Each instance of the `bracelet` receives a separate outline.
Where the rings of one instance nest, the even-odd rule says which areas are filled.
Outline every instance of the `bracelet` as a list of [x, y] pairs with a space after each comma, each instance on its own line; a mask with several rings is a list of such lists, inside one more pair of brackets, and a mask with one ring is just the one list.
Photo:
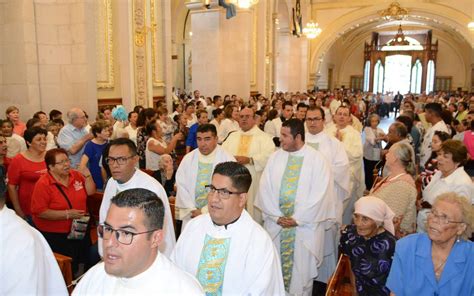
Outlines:
[[83, 175], [84, 177], [84, 178], [88, 179], [87, 178], [91, 177], [90, 173], [89, 175], [86, 176], [87, 175]]
[[67, 209], [66, 212], [66, 220], [69, 220], [69, 213]]

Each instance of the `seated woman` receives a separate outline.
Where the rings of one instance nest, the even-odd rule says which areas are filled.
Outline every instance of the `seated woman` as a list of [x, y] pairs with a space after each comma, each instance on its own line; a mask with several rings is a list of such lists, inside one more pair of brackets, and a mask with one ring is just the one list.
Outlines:
[[396, 238], [394, 236], [394, 226], [392, 221], [395, 215], [391, 209], [380, 199], [372, 196], [366, 196], [361, 198], [355, 203], [354, 218], [353, 217], [354, 224], [346, 226], [342, 231], [340, 242], [340, 248], [343, 254], [347, 255], [351, 262], [351, 268], [355, 277], [357, 291], [358, 295], [389, 295], [390, 291], [385, 286], [386, 280], [389, 273], [392, 259], [395, 249]]
[[176, 172], [174, 169], [173, 161], [172, 157], [168, 154], [164, 154], [160, 156], [159, 167], [159, 175], [157, 172], [154, 177], [161, 183], [165, 190], [167, 194], [168, 198], [176, 195], [175, 184], [175, 178]]
[[397, 238], [415, 231], [416, 213], [416, 202], [417, 192], [413, 176], [415, 172], [415, 168], [412, 155], [413, 151], [409, 144], [400, 142], [394, 144], [389, 150], [386, 156], [386, 167], [389, 171], [389, 175], [376, 183], [370, 191], [370, 195], [377, 197], [383, 200], [397, 216], [397, 220], [401, 220], [400, 227], [396, 229]]
[[474, 268], [474, 243], [467, 240], [472, 232], [474, 214], [470, 201], [455, 193], [450, 192], [441, 195], [435, 200], [426, 224], [427, 233], [422, 233], [411, 235], [402, 239], [397, 242], [392, 266], [386, 285], [392, 291], [392, 295], [400, 296], [407, 295], [474, 295], [474, 282], [473, 278]]
[[85, 237], [81, 240], [67, 239], [71, 229], [72, 220], [82, 218], [86, 213], [86, 203], [87, 195], [91, 195], [95, 193], [95, 185], [86, 166], [81, 173], [71, 169], [69, 159], [66, 150], [57, 148], [48, 151], [45, 156], [45, 160], [48, 172], [41, 177], [36, 184], [32, 194], [31, 209], [33, 216], [33, 220], [37, 228], [43, 235], [51, 247], [53, 251], [73, 258], [73, 272], [76, 273], [79, 263], [94, 263], [88, 261], [87, 255], [89, 254], [90, 238], [87, 231]]
[[418, 212], [417, 223], [417, 232], [425, 232], [425, 226], [426, 216], [435, 200], [437, 196], [447, 192], [454, 192], [469, 199], [471, 203], [474, 203], [474, 193], [472, 181], [470, 177], [465, 171], [463, 167], [464, 164], [467, 160], [467, 150], [462, 142], [455, 140], [447, 140], [441, 144], [437, 159], [439, 171], [434, 174], [431, 181], [428, 185], [422, 192], [422, 201], [421, 205], [423, 209]]
[[445, 141], [451, 138], [449, 134], [445, 132], [441, 131], [435, 131], [435, 132], [432, 138], [431, 147], [432, 153], [428, 161], [424, 165], [424, 170], [420, 174], [420, 178], [422, 191], [428, 185], [432, 178], [434, 174], [438, 171], [437, 162], [437, 153], [441, 148], [441, 144]]

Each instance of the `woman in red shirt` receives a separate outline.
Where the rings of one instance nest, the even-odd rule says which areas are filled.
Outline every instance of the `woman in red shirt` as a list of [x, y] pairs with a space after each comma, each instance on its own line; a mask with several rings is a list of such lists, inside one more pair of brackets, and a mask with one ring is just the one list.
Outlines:
[[25, 219], [31, 224], [31, 211], [30, 207], [31, 203], [31, 195], [36, 182], [40, 177], [42, 175], [46, 173], [46, 166], [44, 160], [47, 142], [47, 131], [39, 127], [33, 127], [25, 131], [24, 137], [28, 147], [28, 149], [16, 155], [12, 160], [9, 166], [8, 175], [8, 188], [9, 196], [12, 202], [15, 212], [21, 217]]
[[84, 168], [82, 173], [71, 169], [67, 152], [63, 149], [58, 148], [49, 150], [45, 156], [48, 173], [43, 175], [35, 185], [32, 197], [31, 208], [35, 225], [47, 240], [53, 251], [73, 258], [73, 271], [76, 271], [79, 263], [87, 263], [88, 248], [90, 247], [90, 238], [87, 234], [82, 240], [76, 240], [68, 239], [67, 237], [71, 229], [72, 220], [83, 217], [86, 213], [86, 205], [87, 195], [94, 194], [96, 189], [90, 173], [88, 169]]

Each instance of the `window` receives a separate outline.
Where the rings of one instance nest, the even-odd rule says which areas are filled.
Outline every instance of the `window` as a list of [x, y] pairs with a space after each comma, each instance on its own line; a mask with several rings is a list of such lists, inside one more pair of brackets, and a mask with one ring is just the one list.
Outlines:
[[374, 68], [374, 79], [373, 92], [376, 93], [383, 93], [384, 70], [384, 68], [381, 62], [381, 60], [378, 60]]
[[434, 89], [435, 68], [435, 65], [433, 60], [429, 60], [428, 64], [427, 65], [427, 74], [426, 89], [426, 93], [432, 92]]
[[411, 93], [417, 93], [417, 94], [421, 93], [421, 81], [422, 71], [422, 67], [421, 63], [419, 59], [418, 58], [412, 68], [411, 77], [411, 84], [410, 89]]
[[366, 61], [364, 71], [364, 83], [363, 90], [364, 92], [368, 92], [369, 91], [370, 81], [370, 61]]

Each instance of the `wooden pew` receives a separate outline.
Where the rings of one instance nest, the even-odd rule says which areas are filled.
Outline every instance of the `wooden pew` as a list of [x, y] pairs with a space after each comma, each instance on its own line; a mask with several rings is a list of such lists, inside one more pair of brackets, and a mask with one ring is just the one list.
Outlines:
[[58, 253], [53, 253], [62, 273], [64, 279], [66, 284], [69, 288], [68, 289], [69, 293], [71, 293], [73, 288], [74, 287], [69, 287], [71, 285], [73, 276], [72, 273], [72, 258]]
[[96, 192], [96, 193], [87, 197], [87, 206], [91, 219], [90, 224], [91, 226], [90, 233], [92, 244], [96, 243], [98, 238], [97, 235], [97, 226], [99, 222], [99, 218], [100, 208], [102, 201], [103, 197], [103, 193], [99, 192]]
[[337, 264], [336, 269], [333, 275], [329, 281], [327, 287], [326, 296], [353, 296], [357, 295], [355, 285], [355, 279], [351, 269], [351, 264], [349, 258], [345, 255], [341, 255]]

